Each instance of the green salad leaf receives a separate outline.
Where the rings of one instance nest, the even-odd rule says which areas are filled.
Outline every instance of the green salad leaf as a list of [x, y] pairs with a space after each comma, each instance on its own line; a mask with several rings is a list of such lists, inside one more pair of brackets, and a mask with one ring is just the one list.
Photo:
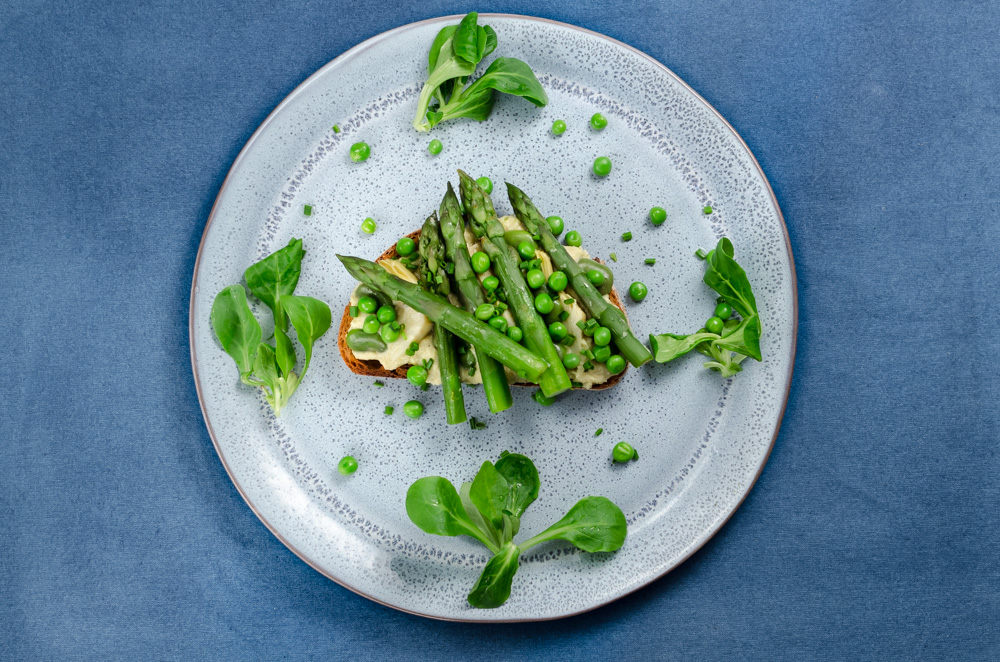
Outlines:
[[487, 461], [482, 464], [473, 481], [464, 483], [458, 492], [446, 478], [432, 476], [419, 479], [410, 486], [406, 498], [406, 511], [412, 522], [427, 533], [448, 536], [467, 535], [480, 541], [493, 553], [468, 596], [468, 602], [476, 608], [497, 608], [509, 598], [521, 552], [545, 541], [564, 539], [585, 552], [611, 552], [621, 548], [626, 538], [627, 524], [624, 513], [605, 497], [585, 497], [575, 504], [563, 518], [541, 533], [520, 544], [513, 542], [520, 529], [520, 516], [537, 497], [539, 489], [538, 471], [527, 456], [503, 452], [495, 464]]

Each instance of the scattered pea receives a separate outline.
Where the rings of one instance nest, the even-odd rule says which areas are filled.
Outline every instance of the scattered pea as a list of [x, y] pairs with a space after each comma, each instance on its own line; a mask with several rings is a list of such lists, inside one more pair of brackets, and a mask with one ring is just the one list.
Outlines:
[[424, 411], [424, 406], [420, 401], [414, 400], [410, 400], [405, 403], [403, 407], [404, 414], [412, 419], [416, 419], [420, 418]]
[[397, 241], [396, 248], [398, 254], [405, 257], [411, 255], [414, 251], [416, 247], [415, 242], [411, 237], [403, 237]]
[[400, 335], [400, 331], [387, 324], [383, 324], [379, 331], [379, 334], [383, 341], [388, 345], [398, 339]]
[[542, 292], [535, 297], [534, 304], [537, 311], [541, 314], [548, 314], [553, 310], [554, 306], [553, 300], [549, 294], [545, 292]]
[[535, 247], [533, 243], [529, 241], [521, 241], [517, 247], [517, 251], [520, 257], [524, 260], [534, 259], [535, 254]]
[[626, 442], [621, 442], [616, 444], [613, 450], [613, 458], [614, 462], [625, 463], [638, 458], [637, 454], [634, 448]]
[[499, 315], [493, 317], [489, 319], [488, 324], [495, 329], [501, 333], [505, 333], [508, 324], [505, 318]]
[[364, 142], [353, 143], [350, 149], [350, 157], [353, 162], [362, 162], [368, 159], [370, 155], [370, 148], [368, 144]]
[[647, 296], [648, 290], [647, 286], [643, 282], [637, 281], [631, 284], [629, 288], [629, 295], [632, 300], [636, 302], [640, 302]]
[[565, 132], [567, 127], [566, 122], [560, 119], [558, 119], [553, 122], [551, 130], [553, 134], [557, 136], [561, 135]]
[[578, 231], [571, 231], [566, 234], [565, 239], [565, 244], [570, 246], [574, 246], [578, 247], [582, 245], [582, 237]]
[[493, 188], [493, 184], [490, 178], [483, 176], [476, 179], [477, 184], [484, 192], [488, 194], [492, 193]]
[[533, 399], [537, 402], [543, 406], [550, 406], [555, 403], [555, 398], [545, 396], [540, 389], [535, 391], [533, 395]]
[[442, 142], [438, 139], [433, 139], [428, 146], [428, 151], [433, 155], [439, 154], [443, 150], [443, 146]]
[[383, 324], [387, 324], [396, 320], [396, 312], [393, 306], [383, 305], [377, 310], [377, 320]]
[[601, 271], [596, 269], [592, 269], [587, 272], [587, 276], [590, 281], [595, 287], [599, 287], [603, 285], [606, 279], [604, 273]]
[[536, 289], [545, 284], [545, 278], [543, 272], [539, 269], [530, 269], [526, 275], [526, 279], [527, 283], [532, 289]]
[[358, 467], [358, 463], [354, 457], [350, 456], [345, 456], [338, 462], [338, 469], [339, 473], [346, 476], [354, 473]]
[[719, 303], [716, 307], [714, 312], [714, 316], [726, 321], [728, 319], [732, 316], [732, 307], [728, 303], [723, 301]]
[[361, 312], [368, 313], [375, 313], [378, 307], [378, 303], [374, 297], [362, 296], [358, 302], [358, 306]]
[[625, 360], [621, 355], [615, 354], [609, 357], [606, 361], [606, 367], [609, 372], [614, 375], [620, 374], [625, 368]]
[[477, 319], [484, 321], [488, 320], [493, 317], [495, 313], [495, 309], [493, 305], [488, 303], [481, 304], [475, 309], [474, 314]]
[[473, 270], [477, 273], [485, 273], [490, 267], [490, 259], [486, 253], [482, 251], [478, 251], [472, 255], [470, 259]]
[[611, 333], [609, 329], [600, 325], [594, 332], [593, 338], [596, 345], [599, 346], [607, 346], [611, 340]]
[[412, 365], [407, 371], [406, 375], [409, 382], [415, 386], [422, 387], [426, 384], [428, 377], [428, 370], [422, 365]]
[[565, 325], [561, 322], [554, 322], [548, 326], [548, 331], [551, 338], [555, 341], [560, 341], [568, 336], [568, 331]]
[[655, 226], [659, 226], [665, 222], [667, 218], [667, 214], [664, 208], [660, 207], [651, 207], [649, 214], [650, 222]]
[[718, 317], [714, 316], [706, 320], [704, 327], [708, 332], [720, 335], [724, 327], [724, 321]]
[[361, 225], [361, 229], [364, 233], [368, 234], [372, 234], [376, 231], [377, 227], [376, 223], [373, 218], [369, 217], [363, 220]]
[[550, 288], [557, 292], [565, 290], [568, 285], [568, 279], [565, 273], [561, 271], [554, 271], [550, 276], [548, 280], [548, 284]]
[[595, 361], [602, 362], [606, 362], [611, 356], [611, 348], [608, 346], [596, 346], [592, 351]]
[[563, 232], [564, 227], [564, 223], [562, 218], [558, 216], [550, 216], [545, 219], [553, 235], [558, 236]]
[[516, 342], [520, 342], [523, 337], [523, 332], [519, 327], [515, 326], [509, 326], [506, 331], [506, 335], [512, 340]]
[[569, 369], [573, 369], [577, 368], [580, 364], [582, 360], [579, 354], [572, 352], [567, 352], [563, 357], [562, 361], [565, 368]]
[[596, 176], [603, 177], [609, 175], [612, 169], [612, 163], [608, 157], [601, 156], [596, 158], [593, 164], [593, 171]]
[[499, 281], [497, 277], [493, 276], [489, 276], [483, 279], [482, 284], [483, 288], [488, 292], [495, 291], [499, 286]]
[[590, 123], [593, 128], [598, 131], [603, 130], [607, 126], [608, 122], [606, 118], [600, 113], [596, 113], [590, 118]]
[[373, 334], [378, 332], [381, 324], [375, 314], [370, 314], [365, 320], [363, 324], [363, 332]]

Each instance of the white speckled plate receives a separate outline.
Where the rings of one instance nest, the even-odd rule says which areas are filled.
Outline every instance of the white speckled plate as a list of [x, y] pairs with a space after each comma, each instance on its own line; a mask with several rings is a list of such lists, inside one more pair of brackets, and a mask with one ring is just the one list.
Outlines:
[[[743, 500], [761, 471], [778, 430], [791, 380], [795, 344], [796, 298], [793, 262], [783, 220], [768, 183], [741, 138], [707, 103], [660, 63], [612, 39], [567, 25], [526, 17], [483, 15], [500, 36], [496, 55], [516, 56], [530, 63], [550, 95], [550, 105], [539, 109], [518, 98], [502, 97], [488, 122], [453, 121], [423, 135], [409, 128], [430, 44], [438, 29], [458, 16], [415, 23], [369, 39], [317, 71], [276, 108], [237, 157], [211, 214], [196, 264], [191, 305], [191, 349], [195, 378], [208, 428], [227, 470], [246, 501], [274, 534], [311, 566], [349, 589], [395, 608], [436, 618], [497, 621], [558, 618], [600, 606], [657, 579], [687, 558], [721, 527]], [[350, 374], [339, 357], [334, 330], [317, 344], [310, 372], [278, 421], [258, 393], [240, 384], [234, 364], [214, 338], [208, 316], [215, 293], [240, 279], [245, 267], [298, 236], [308, 250], [297, 292], [327, 300], [338, 316], [354, 283], [335, 259], [335, 252], [374, 258], [438, 206], [447, 179], [457, 182], [456, 168], [493, 178], [498, 211], [510, 210], [501, 182], [512, 181], [527, 191], [544, 215], [558, 214], [583, 235], [586, 248], [603, 258], [616, 251], [615, 273], [620, 292], [638, 278], [649, 285], [649, 297], [627, 309], [636, 334], [695, 331], [711, 313], [716, 295], [701, 283], [705, 265], [692, 254], [728, 235], [754, 286], [764, 325], [762, 364], [747, 360], [745, 372], [728, 381], [701, 367], [701, 355], [630, 370], [620, 385], [609, 391], [568, 393], [549, 409], [532, 402], [530, 389], [515, 389], [515, 407], [494, 417], [477, 391], [466, 391], [468, 413], [489, 423], [485, 431], [446, 425], [437, 389], [421, 393], [399, 379], [377, 389], [371, 379]], [[472, 539], [427, 536], [407, 520], [404, 491], [418, 477], [441, 474], [457, 485], [506, 448], [532, 457], [542, 477], [540, 496], [523, 517], [520, 540], [544, 529], [584, 495], [606, 495], [623, 509], [629, 522], [628, 540], [618, 553], [589, 555], [557, 541], [533, 548], [522, 560], [509, 601], [497, 610], [472, 610], [465, 599], [488, 556]], [[611, 448], [622, 439], [636, 445], [641, 459], [626, 466], [610, 464]], [[361, 139], [371, 144], [372, 157], [361, 165], [349, 161], [349, 145]], [[425, 415], [416, 422], [401, 415], [403, 402], [416, 396], [426, 403]], [[610, 156], [615, 170], [605, 179], [594, 178], [589, 167], [598, 155]], [[337, 461], [351, 453], [361, 466], [350, 478], [337, 474]], [[655, 229], [646, 219], [654, 204], [667, 209], [669, 221]], [[604, 132], [591, 131], [587, 119], [598, 110], [609, 119]], [[360, 222], [371, 215], [379, 224], [373, 237], [360, 233]], [[548, 129], [557, 117], [568, 122], [566, 134], [555, 138]], [[444, 152], [432, 157], [425, 148], [432, 137], [443, 141]], [[384, 416], [384, 405], [396, 405], [396, 415]]]

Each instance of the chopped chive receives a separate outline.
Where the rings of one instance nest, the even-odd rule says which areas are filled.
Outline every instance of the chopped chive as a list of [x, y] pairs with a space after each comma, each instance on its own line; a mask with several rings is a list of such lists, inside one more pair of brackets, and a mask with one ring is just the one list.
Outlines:
[[335, 124], [332, 128], [335, 134], [339, 134], [340, 133], [340, 129], [339, 125]]
[[575, 302], [575, 300], [571, 298], [563, 299], [563, 303], [566, 305], [573, 305]]
[[632, 238], [632, 233], [629, 231], [625, 232], [621, 236], [622, 241], [630, 241]]
[[474, 417], [470, 417], [469, 422], [471, 430], [479, 430], [486, 429], [486, 422], [480, 421]]
[[475, 375], [476, 373], [476, 367], [474, 363], [473, 365], [469, 367], [468, 373], [470, 377]]
[[354, 318], [358, 317], [359, 311], [358, 306], [355, 305], [350, 307], [349, 312], [349, 316], [353, 318]]
[[571, 381], [571, 387], [575, 389], [583, 388], [583, 384], [581, 382], [575, 381]]
[[603, 428], [598, 428], [595, 432], [595, 436], [600, 436], [603, 432]]
[[713, 213], [713, 208], [710, 206], [705, 206], [703, 209], [704, 214], [709, 215]]
[[582, 330], [586, 329], [586, 323], [585, 325], [584, 321], [580, 320], [581, 321], [576, 322], [576, 326]]
[[420, 387], [422, 391], [426, 391], [430, 389], [429, 388], [430, 385], [426, 383], [425, 383]]
[[307, 216], [311, 216], [312, 210], [312, 206], [310, 205], [304, 205], [303, 210], [304, 215]]
[[645, 260], [645, 264], [648, 265], [655, 265], [656, 260], [654, 259], [656, 258], [646, 258]]
[[384, 414], [387, 415], [392, 415], [394, 411], [393, 407], [387, 405], [384, 410]]
[[419, 346], [417, 342], [411, 342], [407, 349], [405, 353], [409, 356], [413, 356], [416, 352], [418, 350]]
[[581, 353], [589, 359], [593, 360], [595, 357], [592, 350], [588, 349], [586, 349]]
[[565, 337], [559, 341], [561, 345], [570, 346], [575, 343], [576, 339], [573, 334], [569, 334]]
[[559, 313], [559, 314], [558, 318], [560, 322], [564, 322], [568, 319], [569, 315], [569, 311], [564, 310]]
[[695, 253], [696, 257], [702, 260], [704, 260], [707, 258], [707, 254], [704, 250], [699, 248]]
[[617, 262], [617, 257], [616, 253], [612, 252], [609, 256], [612, 261]]
[[590, 371], [594, 369], [594, 365], [588, 359], [588, 361], [584, 363], [584, 370], [586, 371]]
[[374, 382], [374, 386], [380, 388], [385, 386], [385, 385], [382, 381], [378, 381], [378, 380]]

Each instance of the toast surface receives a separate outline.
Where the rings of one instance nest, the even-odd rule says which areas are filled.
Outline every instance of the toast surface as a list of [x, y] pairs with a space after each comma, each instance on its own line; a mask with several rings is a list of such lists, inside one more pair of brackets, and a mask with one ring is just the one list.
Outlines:
[[[403, 366], [391, 371], [384, 368], [379, 361], [358, 359], [346, 343], [346, 336], [351, 325], [350, 305], [346, 305], [340, 323], [338, 338], [338, 347], [343, 361], [352, 372], [359, 375], [375, 378], [394, 378], [405, 379], [408, 366]], [[620, 373], [612, 376], [605, 382], [594, 386], [590, 389], [573, 389], [576, 390], [603, 390], [612, 387], [618, 383], [628, 370], [629, 366], [626, 362], [626, 368]], [[394, 244], [374, 261], [395, 259], [399, 257]], [[628, 317], [614, 286], [609, 295], [612, 304], [619, 309]], [[419, 241], [420, 229], [406, 235], [415, 241]], [[511, 386], [536, 386], [531, 383], [522, 383], [512, 382]], [[599, 258], [593, 257], [594, 261], [601, 262]]]

